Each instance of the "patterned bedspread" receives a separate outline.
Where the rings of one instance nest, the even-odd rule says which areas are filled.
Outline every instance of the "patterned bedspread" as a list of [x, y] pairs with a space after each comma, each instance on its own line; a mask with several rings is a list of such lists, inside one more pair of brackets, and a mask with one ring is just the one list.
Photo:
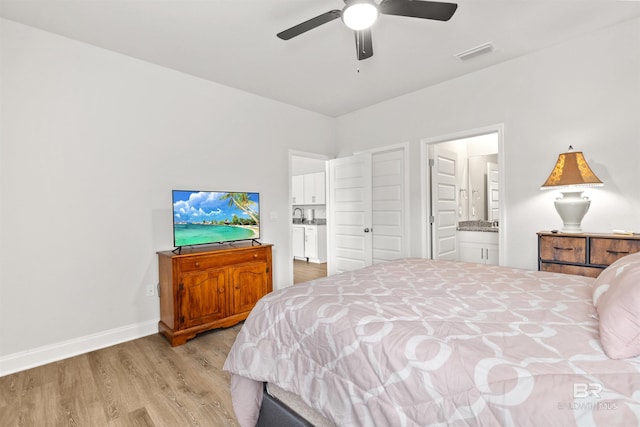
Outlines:
[[407, 258], [301, 284], [266, 295], [256, 306], [245, 323], [223, 367], [234, 375], [234, 407], [242, 425], [250, 425], [257, 416], [255, 402], [259, 401], [259, 382], [267, 381], [301, 396], [306, 403], [340, 426], [421, 426], [436, 425], [459, 426], [571, 426], [640, 426], [640, 357], [614, 361], [605, 355], [599, 342], [598, 321], [592, 301], [592, 278], [465, 263]]

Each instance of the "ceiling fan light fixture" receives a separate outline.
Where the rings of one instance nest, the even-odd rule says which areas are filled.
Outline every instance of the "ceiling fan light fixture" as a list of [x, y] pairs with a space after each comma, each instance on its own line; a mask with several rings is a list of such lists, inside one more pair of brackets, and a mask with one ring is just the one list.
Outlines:
[[358, 31], [370, 28], [376, 20], [378, 16], [378, 9], [376, 4], [371, 0], [351, 0], [346, 2], [346, 5], [342, 12], [342, 19], [346, 26], [353, 30]]

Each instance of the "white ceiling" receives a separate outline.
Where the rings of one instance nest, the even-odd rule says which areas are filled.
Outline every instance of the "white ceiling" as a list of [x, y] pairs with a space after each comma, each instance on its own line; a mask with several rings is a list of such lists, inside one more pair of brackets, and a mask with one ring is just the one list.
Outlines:
[[[353, 33], [338, 19], [288, 41], [277, 39], [276, 33], [332, 9], [342, 9], [343, 0], [0, 0], [0, 16], [25, 24], [262, 96], [334, 117], [559, 43], [576, 36], [640, 16], [640, 1], [590, 0], [458, 0], [459, 7], [452, 19], [446, 22], [382, 15], [372, 30], [374, 57], [358, 62]], [[486, 42], [493, 42], [494, 52], [462, 62], [453, 55]]]

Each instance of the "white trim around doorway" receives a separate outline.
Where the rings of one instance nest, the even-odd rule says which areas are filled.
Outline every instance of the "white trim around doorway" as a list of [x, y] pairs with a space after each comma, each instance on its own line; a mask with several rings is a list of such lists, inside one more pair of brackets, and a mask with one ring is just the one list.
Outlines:
[[421, 256], [424, 258], [431, 258], [429, 241], [431, 238], [428, 225], [429, 221], [429, 185], [430, 187], [428, 164], [429, 159], [428, 150], [428, 146], [433, 144], [474, 137], [491, 133], [497, 133], [498, 137], [498, 158], [501, 171], [499, 178], [500, 194], [500, 215], [499, 222], [501, 231], [499, 234], [499, 264], [504, 265], [505, 256], [507, 248], [506, 243], [506, 232], [508, 227], [507, 218], [505, 190], [506, 189], [505, 182], [506, 171], [504, 136], [504, 124], [501, 123], [479, 128], [461, 131], [449, 134], [432, 137], [424, 138], [420, 140], [420, 186], [421, 208], [421, 225], [420, 229], [421, 237]]

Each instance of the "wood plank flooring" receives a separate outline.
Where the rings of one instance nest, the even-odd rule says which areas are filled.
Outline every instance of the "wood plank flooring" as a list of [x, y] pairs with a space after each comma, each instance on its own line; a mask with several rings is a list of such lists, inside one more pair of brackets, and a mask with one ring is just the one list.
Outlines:
[[[0, 427], [97, 426], [120, 427], [175, 427], [180, 426], [217, 427], [238, 426], [232, 407], [230, 392], [230, 375], [221, 369], [242, 324], [230, 328], [211, 331], [199, 335], [182, 346], [172, 347], [161, 335], [156, 334], [0, 378]], [[326, 265], [294, 261], [294, 282], [298, 283], [326, 276]]]
[[308, 262], [299, 260], [294, 260], [294, 284], [300, 283], [318, 278], [327, 276], [327, 264], [325, 263], [321, 264]]
[[116, 427], [237, 426], [237, 421], [233, 412], [230, 394], [230, 375], [221, 368], [241, 325], [229, 328], [206, 332], [182, 346], [172, 348], [162, 336], [156, 334], [0, 378], [0, 427], [26, 426], [112, 426]]

